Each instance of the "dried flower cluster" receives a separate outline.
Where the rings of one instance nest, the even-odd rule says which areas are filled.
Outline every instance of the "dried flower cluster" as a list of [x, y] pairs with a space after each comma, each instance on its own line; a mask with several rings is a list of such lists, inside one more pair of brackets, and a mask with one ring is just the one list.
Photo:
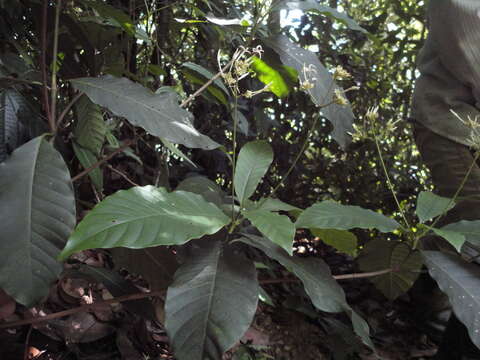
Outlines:
[[451, 110], [450, 110], [459, 120], [471, 130], [469, 137], [467, 140], [467, 144], [476, 152], [480, 151], [480, 126], [479, 117], [477, 116], [473, 118], [469, 116], [468, 115], [466, 120], [461, 118], [455, 111]]
[[378, 106], [369, 108], [363, 118], [363, 124], [353, 124], [354, 133], [351, 133], [353, 141], [357, 141], [369, 139], [373, 140], [384, 139], [390, 136], [396, 131], [397, 125], [400, 120], [395, 120], [391, 119], [385, 122], [381, 122], [379, 119]]
[[[233, 92], [235, 96], [240, 96], [239, 81], [248, 76], [252, 73], [251, 68], [254, 57], [258, 57], [261, 58], [263, 51], [261, 45], [254, 48], [239, 47], [235, 52], [232, 59], [231, 64], [227, 70], [222, 69], [219, 60], [219, 68], [225, 82]], [[269, 90], [270, 84], [261, 89], [256, 91], [247, 90], [243, 95], [248, 98]]]

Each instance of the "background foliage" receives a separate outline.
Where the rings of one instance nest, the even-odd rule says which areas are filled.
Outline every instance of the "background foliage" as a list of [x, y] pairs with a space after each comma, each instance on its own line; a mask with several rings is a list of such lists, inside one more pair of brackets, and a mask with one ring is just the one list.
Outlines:
[[[13, 193], [26, 193], [26, 198], [10, 200], [20, 209], [29, 209], [31, 221], [26, 228], [22, 217], [8, 224], [7, 238], [19, 227], [26, 229], [21, 240], [28, 244], [29, 276], [45, 276], [47, 284], [58, 276], [58, 264], [52, 273], [32, 255], [34, 246], [54, 259], [72, 229], [74, 213], [81, 222], [61, 256], [92, 247], [179, 245], [193, 238], [213, 234], [229, 222], [224, 213], [234, 187], [241, 213], [266, 237], [275, 239], [276, 244], [262, 245], [257, 235], [243, 236], [241, 241], [290, 268], [302, 281], [315, 306], [324, 311], [346, 311], [356, 331], [369, 344], [364, 323], [346, 303], [341, 289], [332, 279], [324, 263], [290, 259], [297, 212], [323, 200], [300, 215], [296, 225], [311, 229], [328, 243], [336, 246], [354, 256], [371, 239], [403, 239], [399, 230], [387, 235], [374, 230], [394, 231], [399, 223], [370, 211], [340, 207], [348, 219], [341, 224], [319, 223], [317, 210], [337, 211], [336, 202], [358, 206], [401, 219], [382, 169], [375, 142], [369, 136], [357, 137], [350, 143], [351, 124], [346, 120], [333, 126], [327, 118], [354, 119], [355, 126], [371, 136], [367, 110], [379, 105], [379, 128], [398, 120], [396, 130], [379, 141], [385, 163], [409, 222], [415, 223], [414, 199], [420, 191], [432, 188], [413, 145], [408, 120], [409, 106], [415, 72], [415, 57], [426, 35], [422, 1], [291, 1], [175, 0], [43, 1], [0, 1], [0, 71], [1, 80], [0, 159], [5, 160], [0, 171], [12, 180], [28, 172], [28, 184], [17, 183]], [[241, 278], [246, 296], [259, 292], [252, 263], [234, 256], [235, 246], [223, 252], [217, 238], [211, 248], [190, 247], [178, 261], [185, 264], [173, 275], [178, 265], [167, 250], [154, 256], [166, 265], [161, 271], [166, 282], [149, 278], [137, 253], [116, 248], [112, 253], [118, 264], [145, 275], [153, 287], [166, 288], [165, 284], [174, 281], [166, 300], [169, 311], [176, 311], [178, 295], [189, 290], [192, 273], [213, 263], [233, 279]], [[233, 97], [227, 82], [218, 76], [198, 97], [190, 97], [243, 47], [261, 46], [265, 52], [252, 60], [253, 75], [238, 81], [238, 92], [257, 91], [272, 82], [271, 89], [254, 96]], [[342, 88], [359, 87], [345, 94], [350, 102], [344, 108], [335, 103], [320, 113], [318, 107], [330, 92], [329, 75], [339, 64], [353, 76], [337, 83]], [[228, 279], [215, 280], [216, 273], [205, 273], [201, 280], [207, 288], [214, 288], [213, 301], [228, 297]], [[46, 293], [32, 288], [29, 297], [16, 296], [16, 285], [6, 281], [13, 267], [8, 265], [1, 285], [20, 302], [29, 305]], [[377, 281], [392, 298], [407, 290], [416, 276], [397, 286], [399, 276]], [[307, 79], [301, 57], [317, 65], [319, 79], [309, 94], [299, 88]], [[216, 356], [237, 341], [238, 334], [227, 333], [218, 346], [203, 344], [207, 354]], [[63, 227], [54, 221], [48, 230], [35, 225], [35, 214], [45, 208], [52, 219], [63, 213]], [[328, 275], [324, 280], [335, 299], [325, 305], [323, 290], [310, 276], [316, 268]], [[418, 266], [419, 260], [398, 246], [395, 254], [379, 267], [410, 261]], [[35, 187], [60, 192], [47, 199], [37, 199], [28, 192]], [[167, 323], [182, 341], [182, 323], [172, 323], [167, 312]], [[236, 174], [233, 178], [230, 160], [240, 150]], [[245, 311], [250, 317], [257, 303], [244, 301]], [[232, 262], [234, 257], [246, 275], [242, 279]], [[1, 251], [12, 251], [9, 244], [2, 237]], [[226, 326], [224, 319], [212, 314], [213, 321]], [[202, 175], [210, 180], [192, 181], [193, 175]], [[239, 318], [242, 332], [250, 319]], [[174, 188], [200, 194], [193, 196], [182, 191], [167, 193]], [[36, 165], [44, 157], [51, 168]], [[275, 188], [276, 199], [263, 200]], [[358, 226], [370, 231], [344, 232]], [[10, 217], [7, 210], [0, 211], [3, 220]], [[371, 261], [360, 265], [368, 272]], [[25, 143], [23, 152], [11, 152]], [[43, 173], [56, 174], [54, 181]], [[363, 256], [371, 255], [367, 244]], [[198, 225], [188, 221], [195, 215]], [[51, 136], [37, 137], [49, 131]]]

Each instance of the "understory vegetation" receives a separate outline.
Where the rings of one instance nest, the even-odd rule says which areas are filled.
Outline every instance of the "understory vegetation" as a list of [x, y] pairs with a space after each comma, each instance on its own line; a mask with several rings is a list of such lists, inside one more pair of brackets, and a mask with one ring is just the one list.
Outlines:
[[[152, 0], [62, 1], [14, 0], [0, 2], [0, 263], [0, 325], [0, 329], [32, 323], [32, 319], [10, 319], [4, 303], [25, 308], [39, 307], [52, 294], [52, 285], [77, 276], [103, 283], [113, 296], [139, 305], [135, 315], [152, 319], [165, 329], [172, 350], [177, 360], [218, 359], [237, 344], [250, 327], [260, 302], [282, 307], [265, 285], [280, 281], [273, 269], [288, 272], [285, 282], [299, 284], [307, 316], [318, 311], [337, 315], [373, 355], [376, 349], [367, 321], [348, 303], [344, 291], [321, 256], [296, 256], [293, 241], [300, 236], [313, 237], [352, 259], [358, 271], [343, 278], [366, 277], [391, 301], [408, 292], [426, 264], [449, 296], [460, 320], [478, 318], [480, 304], [466, 274], [479, 269], [448, 254], [419, 251], [419, 238], [434, 233], [447, 239], [459, 252], [465, 241], [480, 242], [479, 221], [463, 221], [436, 229], [437, 220], [455, 205], [455, 200], [437, 196], [413, 143], [408, 118], [417, 54], [427, 34], [423, 1], [302, 0]], [[144, 293], [119, 275], [113, 267], [142, 276]], [[95, 249], [108, 260], [109, 266], [95, 266], [83, 259]], [[475, 320], [468, 325], [474, 343], [480, 344]], [[255, 359], [254, 351], [235, 355], [240, 359]]]

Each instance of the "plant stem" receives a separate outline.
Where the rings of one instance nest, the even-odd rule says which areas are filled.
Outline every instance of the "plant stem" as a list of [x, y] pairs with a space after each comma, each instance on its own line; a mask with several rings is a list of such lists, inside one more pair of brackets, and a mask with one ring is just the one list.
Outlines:
[[0, 329], [12, 328], [15, 327], [30, 324], [35, 324], [63, 317], [77, 313], [85, 312], [95, 308], [103, 306], [121, 302], [137, 300], [152, 297], [161, 297], [165, 295], [165, 291], [153, 291], [146, 293], [139, 293], [126, 295], [111, 299], [98, 302], [92, 304], [88, 304], [84, 305], [74, 308], [42, 316], [16, 321], [0, 324]]
[[51, 90], [51, 121], [50, 126], [53, 133], [56, 133], [56, 113], [57, 91], [57, 60], [58, 48], [59, 26], [59, 19], [61, 8], [61, 0], [57, 0], [56, 4], [54, 32], [53, 54], [52, 65]]
[[49, 1], [44, 1], [42, 9], [42, 17], [41, 40], [41, 67], [43, 87], [42, 91], [43, 95], [43, 104], [46, 115], [51, 131], [53, 132], [55, 125], [51, 116], [49, 101], [48, 92], [48, 85], [47, 76], [46, 59], [47, 37], [48, 6]]
[[[369, 278], [383, 275], [396, 271], [391, 268], [372, 272], [360, 273], [345, 274], [339, 275], [331, 275], [336, 280], [348, 280], [364, 278]], [[259, 279], [259, 283], [263, 285], [270, 284], [282, 283], [291, 282], [299, 282], [300, 280], [296, 278], [286, 277], [288, 278], [268, 279]]]
[[82, 92], [77, 93], [75, 96], [65, 108], [62, 112], [58, 118], [56, 125], [56, 133], [58, 133], [58, 129], [60, 128], [63, 121], [66, 116], [75, 103], [81, 98], [84, 93]]
[[128, 147], [133, 144], [133, 141], [129, 140], [127, 140], [124, 145], [123, 145], [117, 149], [107, 156], [101, 159], [94, 164], [78, 174], [74, 177], [72, 178], [72, 182], [74, 182], [78, 180], [90, 172], [104, 163], [108, 161], [116, 155], [123, 151]]
[[280, 181], [277, 185], [272, 191], [269, 196], [270, 196], [274, 195], [283, 184], [293, 170], [296, 166], [299, 160], [304, 153], [314, 129], [317, 123], [318, 119], [315, 119], [312, 124], [312, 125], [308, 131], [307, 134], [306, 138], [300, 150], [296, 156], [293, 163], [291, 165]]
[[[234, 222], [235, 218], [234, 208], [235, 206], [235, 185], [236, 163], [236, 151], [237, 147], [236, 138], [236, 133], [238, 118], [237, 114], [238, 102], [238, 98], [239, 97], [235, 96], [234, 108], [233, 121], [233, 137], [232, 142], [233, 140], [232, 169], [232, 187], [231, 191], [232, 201], [232, 222]], [[241, 207], [244, 204], [240, 204]]]
[[383, 171], [386, 177], [388, 187], [391, 192], [393, 196], [397, 206], [405, 223], [406, 228], [410, 230], [410, 226], [405, 214], [404, 210], [402, 208], [397, 196], [392, 182], [385, 164], [377, 135], [374, 130], [374, 135], [376, 147], [379, 157], [382, 168]]

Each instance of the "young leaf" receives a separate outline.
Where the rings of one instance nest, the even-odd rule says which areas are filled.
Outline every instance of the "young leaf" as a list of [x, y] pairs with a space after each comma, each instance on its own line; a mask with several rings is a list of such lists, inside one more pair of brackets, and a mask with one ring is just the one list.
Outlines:
[[251, 211], [244, 211], [243, 214], [262, 234], [276, 244], [282, 247], [291, 256], [293, 252], [293, 242], [295, 234], [295, 226], [287, 216], [263, 210], [253, 210]]
[[286, 7], [290, 10], [295, 10], [297, 9], [305, 11], [315, 11], [335, 19], [344, 24], [350, 29], [366, 33], [368, 32], [365, 29], [359, 26], [358, 23], [351, 18], [345, 13], [339, 11], [333, 8], [317, 3], [317, 1], [311, 0], [301, 1], [303, 2], [295, 1], [295, 2], [286, 0]]
[[205, 359], [222, 360], [222, 354], [236, 343], [250, 326], [257, 307], [259, 291], [256, 270], [253, 262], [245, 258], [242, 254], [234, 252], [231, 247], [223, 248], [222, 241], [208, 242], [207, 246], [192, 245], [191, 252], [184, 263], [175, 273], [174, 282], [168, 289], [165, 307], [166, 313], [166, 320], [165, 325], [173, 347], [176, 358], [180, 360], [201, 360]]
[[238, 156], [234, 180], [235, 184], [235, 192], [241, 204], [253, 194], [257, 186], [267, 171], [273, 160], [273, 152], [271, 146], [265, 141], [252, 141], [243, 146]]
[[421, 223], [425, 223], [425, 222], [434, 218], [451, 209], [455, 204], [451, 199], [439, 196], [431, 192], [422, 191], [418, 196], [417, 201], [416, 209], [416, 213]]
[[373, 345], [369, 337], [369, 331], [368, 324], [351, 309], [346, 300], [343, 290], [333, 278], [329, 268], [325, 262], [318, 258], [308, 258], [292, 257], [284, 250], [279, 246], [267, 239], [253, 235], [246, 234], [238, 240], [246, 244], [257, 248], [295, 274], [302, 282], [307, 293], [315, 307], [322, 311], [335, 313], [345, 311], [351, 318], [356, 334], [361, 337], [364, 343], [373, 349]]
[[400, 226], [396, 221], [381, 214], [357, 206], [343, 205], [333, 201], [327, 200], [313, 205], [302, 212], [295, 224], [297, 228], [313, 228], [328, 229], [347, 230], [355, 228], [370, 229], [375, 228], [383, 232], [391, 232]]
[[84, 95], [77, 102], [74, 107], [75, 109], [77, 119], [75, 128], [73, 134], [77, 143], [83, 147], [91, 151], [94, 155], [98, 156], [100, 153], [104, 143], [107, 131], [107, 129], [100, 107], [90, 101], [88, 97]]
[[259, 80], [266, 85], [270, 85], [269, 90], [277, 96], [282, 98], [288, 96], [293, 83], [297, 78], [297, 72], [292, 68], [285, 66], [278, 70], [269, 65], [267, 62], [255, 56], [252, 63], [251, 67], [254, 72]]
[[441, 290], [447, 294], [456, 316], [467, 328], [471, 339], [476, 346], [480, 348], [480, 267], [476, 264], [469, 263], [465, 261], [460, 257], [455, 255], [437, 251], [422, 251], [427, 266], [430, 274], [437, 282]]
[[[96, 163], [98, 159], [89, 149], [83, 148], [74, 141], [72, 142], [74, 152], [81, 165], [86, 169]], [[101, 169], [98, 167], [88, 173], [89, 176], [96, 189], [99, 191], [103, 191], [103, 174]]]
[[169, 193], [163, 188], [157, 188], [153, 186], [144, 186], [119, 191], [106, 198], [91, 211], [87, 215], [80, 223], [72, 234], [60, 256], [63, 260], [74, 252], [94, 248], [110, 248], [114, 247], [143, 248], [160, 245], [180, 245], [191, 239], [200, 237], [207, 234], [214, 234], [230, 221], [214, 204], [206, 202], [200, 195], [182, 191]]
[[373, 272], [388, 269], [392, 269], [393, 271], [370, 279], [381, 292], [387, 297], [392, 300], [408, 291], [418, 277], [423, 263], [421, 255], [418, 251], [412, 251], [407, 244], [403, 243], [388, 241], [381, 239], [375, 239], [368, 242], [365, 246], [364, 250], [357, 259], [361, 270], [365, 272]]
[[[279, 35], [266, 41], [267, 45], [271, 47], [279, 55], [282, 62], [286, 65], [293, 68], [298, 72], [301, 82], [311, 82], [314, 86], [309, 92], [313, 101], [317, 106], [322, 106], [331, 103], [333, 98], [334, 90], [339, 89], [328, 70], [320, 63], [316, 54], [297, 45], [284, 35]], [[331, 136], [344, 148], [350, 140], [349, 134], [354, 130], [352, 125], [354, 117], [350, 105], [343, 106], [343, 105], [332, 104], [321, 109], [322, 114], [333, 124], [333, 130]], [[305, 68], [311, 67], [314, 71], [305, 77]]]
[[153, 135], [164, 138], [174, 143], [179, 143], [191, 148], [213, 149], [220, 146], [208, 137], [199, 133], [192, 125], [192, 115], [178, 105], [177, 95], [171, 92], [163, 92], [159, 94], [154, 94], [144, 87], [125, 78], [117, 78], [107, 75], [100, 78], [78, 78], [71, 81], [75, 88], [84, 92], [95, 103], [107, 108], [116, 115], [127, 118], [129, 122], [136, 126], [140, 126]]
[[2, 241], [0, 241], [0, 253], [4, 255], [0, 264], [0, 286], [19, 302], [27, 306], [31, 306], [48, 293], [51, 282], [55, 280], [63, 268], [56, 258], [74, 227], [76, 219], [74, 193], [68, 169], [61, 155], [42, 136], [34, 139], [15, 150], [7, 161], [0, 165], [0, 217], [2, 221]]
[[357, 256], [358, 239], [354, 234], [348, 231], [343, 230], [329, 229], [311, 229], [312, 234], [317, 237], [323, 242], [333, 247], [339, 251], [355, 257]]

